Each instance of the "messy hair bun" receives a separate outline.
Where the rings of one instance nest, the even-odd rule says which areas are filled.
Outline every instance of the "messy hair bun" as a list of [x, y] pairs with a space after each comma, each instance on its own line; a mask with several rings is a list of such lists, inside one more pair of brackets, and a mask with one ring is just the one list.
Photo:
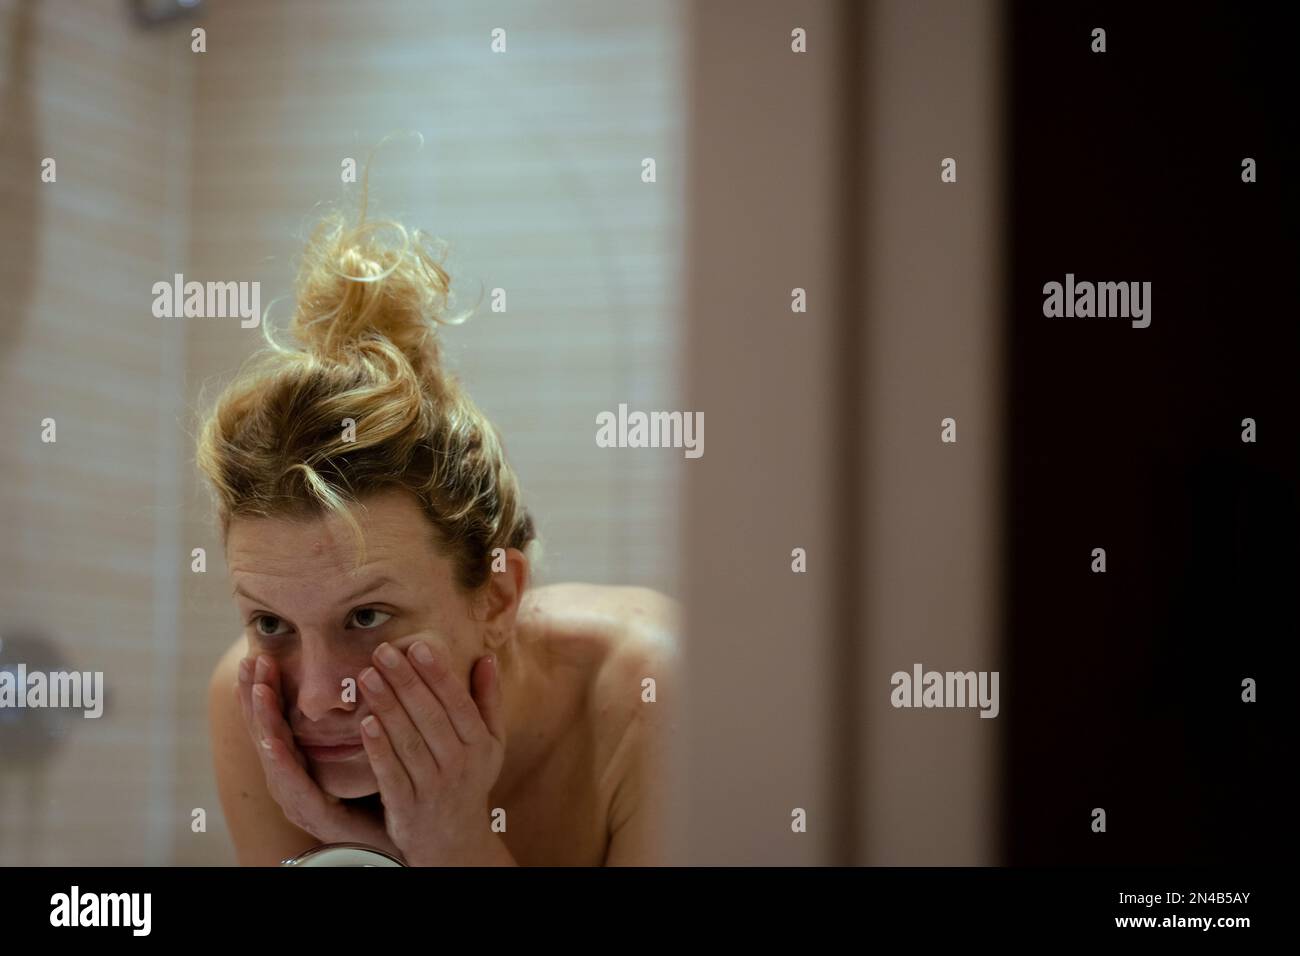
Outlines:
[[361, 339], [382, 336], [400, 349], [418, 371], [438, 364], [439, 354], [434, 324], [460, 324], [468, 315], [448, 319], [445, 313], [451, 298], [450, 277], [429, 249], [435, 242], [419, 229], [411, 232], [395, 220], [366, 221], [364, 205], [356, 222], [337, 210], [318, 223], [305, 249], [295, 285], [296, 308], [289, 328], [304, 347], [324, 359], [343, 360]]
[[361, 536], [351, 505], [375, 491], [399, 486], [415, 494], [438, 533], [438, 544], [455, 559], [461, 586], [472, 590], [487, 581], [493, 549], [536, 545], [534, 528], [496, 430], [441, 363], [437, 328], [469, 317], [449, 315], [450, 281], [429, 237], [391, 220], [366, 220], [365, 190], [356, 217], [336, 211], [325, 216], [311, 233], [296, 280], [290, 344], [280, 343], [266, 326], [268, 345], [221, 394], [201, 430], [196, 460], [216, 493], [223, 535], [233, 517], [335, 511]]

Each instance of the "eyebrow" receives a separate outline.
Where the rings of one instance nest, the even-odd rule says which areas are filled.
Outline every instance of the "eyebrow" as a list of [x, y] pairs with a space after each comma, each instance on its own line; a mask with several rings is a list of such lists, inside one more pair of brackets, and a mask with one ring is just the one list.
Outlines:
[[[388, 576], [381, 576], [371, 581], [359, 589], [341, 599], [339, 604], [346, 604], [388, 585], [398, 583]], [[270, 608], [270, 604], [243, 589], [242, 585], [236, 585], [232, 593], [241, 595], [250, 600]]]
[[396, 583], [393, 579], [387, 576], [380, 576], [340, 601], [341, 604], [349, 603], [359, 598], [388, 585]]

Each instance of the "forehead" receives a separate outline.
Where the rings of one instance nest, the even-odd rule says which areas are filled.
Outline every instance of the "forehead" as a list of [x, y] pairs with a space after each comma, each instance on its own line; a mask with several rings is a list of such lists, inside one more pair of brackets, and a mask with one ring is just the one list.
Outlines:
[[367, 498], [352, 511], [364, 534], [364, 562], [358, 566], [358, 544], [354, 532], [343, 518], [333, 513], [312, 516], [236, 517], [231, 520], [227, 537], [227, 562], [235, 582], [245, 578], [281, 578], [302, 581], [335, 582], [341, 579], [357, 579], [381, 573], [391, 577], [423, 576], [445, 562], [434, 546], [434, 529], [413, 497], [403, 492], [387, 492]]

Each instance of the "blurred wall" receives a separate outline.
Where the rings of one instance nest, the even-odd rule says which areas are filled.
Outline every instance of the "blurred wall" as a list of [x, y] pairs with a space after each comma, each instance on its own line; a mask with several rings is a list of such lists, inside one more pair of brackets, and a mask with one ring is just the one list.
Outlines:
[[[861, 300], [867, 330], [859, 350], [860, 382], [857, 410], [866, 438], [864, 505], [858, 534], [864, 552], [855, 585], [862, 605], [858, 717], [864, 730], [857, 762], [865, 843], [859, 850], [861, 862], [879, 865], [987, 865], [999, 862], [999, 762], [1009, 694], [1001, 636], [1002, 519], [999, 486], [1003, 433], [1000, 359], [1002, 319], [1001, 3], [960, 0], [883, 1], [870, 4], [864, 40], [865, 121]], [[999, 671], [1000, 718], [984, 719], [975, 710], [893, 708], [890, 675], [918, 663], [927, 671]], [[956, 422], [956, 443], [940, 442], [941, 421], [950, 417]], [[956, 159], [956, 183], [940, 182], [940, 163]]]
[[[836, 669], [844, 667], [837, 636], [841, 521], [834, 508], [839, 474], [836, 353], [842, 346], [842, 318], [853, 308], [841, 281], [843, 167], [846, 145], [844, 74], [852, 61], [836, 39], [847, 21], [839, 4], [822, 0], [794, 8], [780, 1], [694, 4], [691, 35], [691, 169], [687, 378], [690, 407], [705, 412], [709, 449], [688, 471], [684, 551], [688, 712], [684, 720], [680, 806], [685, 815], [684, 863], [710, 865], [814, 864], [840, 861], [844, 823], [835, 712], [841, 706]], [[792, 54], [790, 31], [806, 29], [812, 53]], [[790, 310], [795, 287], [807, 290], [807, 313]], [[807, 552], [807, 573], [791, 571], [795, 547]], [[807, 832], [792, 831], [792, 814], [806, 813]]]
[[[99, 720], [45, 710], [0, 710], [0, 865], [137, 864], [166, 861], [179, 834], [188, 831], [188, 809], [176, 800], [176, 712], [180, 434], [182, 330], [151, 315], [151, 284], [185, 265], [186, 225], [182, 200], [187, 190], [190, 53], [171, 35], [139, 32], [120, 3], [0, 1], [0, 276], [0, 477], [0, 642], [0, 663], [21, 660], [30, 668], [104, 671], [107, 703]], [[56, 182], [41, 182], [42, 159], [54, 158]], [[42, 442], [42, 419], [55, 419], [55, 443]]]
[[[918, 662], [930, 671], [998, 669], [998, 255], [998, 3], [722, 0], [692, 6], [687, 390], [709, 421], [710, 452], [687, 473], [685, 555], [689, 711], [682, 755], [683, 860], [700, 864], [976, 864], [996, 862], [995, 780], [999, 726], [970, 710], [896, 710], [890, 705], [891, 675]], [[951, 415], [958, 423], [958, 444], [940, 444], [940, 422]], [[940, 183], [940, 162], [958, 158], [958, 182]], [[794, 289], [806, 291], [807, 312], [791, 311]], [[807, 53], [792, 52], [792, 31], [802, 29]], [[794, 548], [806, 552], [806, 572], [793, 571]]]

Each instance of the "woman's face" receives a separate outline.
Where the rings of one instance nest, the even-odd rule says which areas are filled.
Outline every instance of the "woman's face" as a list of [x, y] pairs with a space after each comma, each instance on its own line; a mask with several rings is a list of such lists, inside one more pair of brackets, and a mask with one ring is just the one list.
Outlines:
[[[452, 562], [438, 553], [433, 542], [435, 531], [414, 497], [399, 490], [370, 496], [356, 515], [366, 536], [365, 563], [356, 570], [353, 532], [336, 516], [307, 519], [275, 518], [234, 518], [228, 528], [227, 561], [250, 655], [267, 654], [278, 663], [286, 721], [307, 758], [309, 772], [325, 792], [341, 798], [365, 797], [379, 790], [360, 740], [360, 722], [370, 711], [356, 683], [378, 645], [385, 642], [400, 650], [419, 637], [446, 648], [467, 687], [472, 664], [485, 650], [485, 634], [470, 601], [454, 583]], [[356, 744], [351, 755], [311, 753], [311, 743]], [[344, 680], [351, 677], [346, 697]]]

